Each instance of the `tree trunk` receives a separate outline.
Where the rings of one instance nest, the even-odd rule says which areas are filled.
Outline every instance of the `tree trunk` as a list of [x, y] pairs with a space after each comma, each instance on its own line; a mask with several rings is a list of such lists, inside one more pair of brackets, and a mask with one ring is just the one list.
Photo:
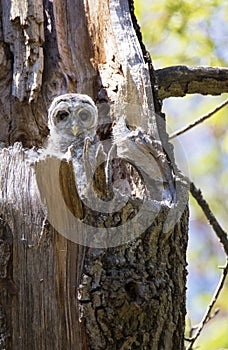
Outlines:
[[[175, 205], [160, 199], [158, 211], [154, 220], [132, 238], [129, 225], [124, 238], [106, 247], [95, 243], [84, 246], [71, 241], [53, 229], [55, 225], [41, 201], [44, 195], [40, 187], [39, 178], [46, 190], [55, 193], [57, 185], [54, 181], [55, 164], [54, 160], [47, 160], [48, 168], [42, 167], [45, 176], [40, 177], [40, 167], [34, 164], [38, 157], [35, 149], [42, 146], [48, 134], [47, 121], [47, 110], [53, 97], [68, 92], [86, 93], [95, 100], [99, 111], [100, 125], [98, 132], [101, 142], [110, 138], [111, 124], [123, 115], [130, 126], [139, 128], [153, 139], [162, 142], [164, 151], [159, 153], [168, 168], [176, 171], [165, 131], [165, 119], [159, 110], [160, 106], [156, 91], [156, 84], [150, 59], [141, 41], [140, 33], [135, 19], [131, 0], [84, 0], [51, 1], [31, 0], [1, 0], [0, 5], [1, 22], [0, 33], [0, 117], [1, 122], [0, 139], [2, 147], [0, 169], [1, 178], [0, 223], [0, 349], [40, 349], [75, 349], [79, 350], [96, 349], [132, 349], [175, 350], [184, 348], [185, 293], [186, 285], [186, 253], [188, 224], [187, 191], [180, 180], [176, 182]], [[60, 180], [65, 202], [73, 214], [80, 219], [84, 218], [85, 212], [72, 180], [71, 163], [61, 162]], [[101, 227], [114, 227], [129, 222], [139, 211], [140, 200], [132, 198], [120, 213], [111, 213], [105, 217], [100, 213], [91, 211], [88, 215], [89, 222], [99, 222]], [[56, 213], [67, 227], [60, 203], [56, 203]], [[127, 179], [129, 167], [124, 165], [122, 171]], [[97, 180], [101, 187], [105, 185], [100, 175]], [[147, 204], [155, 205], [152, 197]], [[136, 228], [131, 226], [135, 234]]]

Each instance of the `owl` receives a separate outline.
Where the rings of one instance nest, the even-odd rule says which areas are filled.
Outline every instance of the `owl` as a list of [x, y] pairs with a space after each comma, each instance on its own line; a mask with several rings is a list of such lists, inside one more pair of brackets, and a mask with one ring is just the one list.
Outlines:
[[98, 112], [94, 102], [89, 96], [82, 94], [70, 93], [68, 94], [60, 95], [53, 100], [48, 111], [48, 124], [50, 131], [47, 146], [44, 150], [43, 156], [47, 156], [55, 157], [61, 160], [65, 159], [72, 162], [74, 170], [75, 180], [78, 192], [81, 197], [85, 196], [86, 189], [88, 188], [88, 184], [92, 182], [92, 178], [94, 171], [97, 145], [96, 141], [96, 133], [98, 122]]
[[86, 139], [94, 140], [96, 133], [98, 118], [98, 111], [92, 99], [88, 96], [83, 94], [70, 93], [68, 94], [60, 95], [53, 100], [48, 111], [48, 124], [50, 131], [46, 153], [60, 158], [65, 158], [69, 147], [73, 148], [73, 149], [76, 154], [76, 158], [82, 155], [84, 145]]

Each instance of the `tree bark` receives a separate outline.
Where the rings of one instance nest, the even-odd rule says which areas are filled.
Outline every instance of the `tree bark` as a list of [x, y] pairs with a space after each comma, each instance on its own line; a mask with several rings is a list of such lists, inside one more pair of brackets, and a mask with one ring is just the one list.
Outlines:
[[182, 97], [188, 94], [194, 94], [196, 93], [204, 95], [219, 95], [228, 92], [228, 69], [220, 67], [203, 67], [174, 66], [172, 67], [168, 67], [161, 69], [156, 70], [155, 73], [158, 85], [158, 93], [160, 98], [163, 99], [170, 97]]
[[[140, 128], [154, 140], [163, 143], [164, 151], [159, 154], [165, 161], [167, 167], [175, 168], [172, 155], [164, 128], [166, 122], [161, 114], [157, 116], [159, 102], [155, 94], [152, 65], [145, 58], [145, 53], [136, 27], [132, 2], [125, 0], [69, 1], [3, 0], [0, 4], [1, 23], [0, 34], [0, 81], [1, 97], [0, 120], [3, 126], [0, 132], [1, 145], [6, 147], [1, 150], [0, 241], [1, 256], [0, 265], [0, 349], [75, 349], [79, 350], [98, 349], [132, 349], [175, 350], [184, 348], [185, 290], [186, 286], [186, 253], [188, 224], [187, 191], [184, 187], [180, 193], [176, 182], [176, 201], [173, 207], [176, 217], [172, 225], [166, 223], [171, 207], [164, 201], [160, 200], [160, 209], [156, 218], [145, 230], [134, 239], [119, 246], [109, 247], [87, 247], [74, 243], [55, 231], [55, 223], [48, 221], [46, 207], [41, 203], [42, 195], [37, 185], [36, 176], [38, 155], [35, 149], [43, 145], [47, 136], [47, 109], [54, 96], [69, 92], [87, 93], [96, 101], [99, 110], [100, 126], [98, 131], [101, 141], [110, 138], [110, 125], [123, 115], [131, 128]], [[61, 162], [60, 180], [65, 202], [75, 216], [80, 219], [84, 218], [84, 208], [75, 190], [70, 163]], [[106, 227], [121, 225], [131, 220], [138, 211], [140, 201], [133, 198], [119, 214], [112, 213], [104, 218], [99, 212], [88, 214], [90, 220]], [[47, 170], [48, 186], [54, 194], [56, 184]], [[60, 203], [55, 203], [57, 212], [61, 214]], [[122, 167], [126, 178], [127, 167]], [[45, 185], [46, 174], [43, 179]]]

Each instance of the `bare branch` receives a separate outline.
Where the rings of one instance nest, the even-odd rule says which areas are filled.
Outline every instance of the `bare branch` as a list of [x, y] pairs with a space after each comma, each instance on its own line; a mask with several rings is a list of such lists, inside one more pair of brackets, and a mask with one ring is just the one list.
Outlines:
[[213, 315], [211, 315], [212, 310], [217, 300], [225, 282], [226, 277], [228, 272], [228, 261], [227, 259], [226, 264], [223, 268], [222, 266], [222, 274], [219, 282], [217, 286], [213, 296], [209, 304], [201, 321], [198, 326], [195, 334], [193, 338], [189, 339], [190, 342], [186, 350], [191, 350], [195, 342], [200, 335], [204, 327], [207, 323], [207, 322], [213, 318], [215, 314]]
[[185, 127], [177, 131], [170, 135], [169, 139], [171, 140], [172, 139], [186, 132], [196, 126], [200, 124], [212, 116], [228, 104], [228, 99], [224, 101], [214, 109], [208, 113], [202, 116], [192, 123]]
[[205, 199], [204, 199], [200, 190], [196, 188], [193, 182], [190, 182], [190, 191], [192, 195], [196, 200], [199, 205], [203, 211], [209, 222], [213, 228], [222, 245], [227, 256], [228, 256], [228, 238], [227, 234], [223, 229], [215, 217]]
[[170, 97], [182, 97], [187, 94], [191, 94], [198, 93], [204, 95], [219, 95], [228, 92], [228, 68], [208, 67], [203, 66], [199, 67], [177, 66], [172, 66], [161, 69], [155, 70], [155, 74], [157, 79], [158, 84], [158, 88], [159, 98], [164, 99]]
[[212, 212], [208, 204], [204, 198], [200, 190], [196, 188], [193, 182], [186, 178], [190, 185], [190, 191], [193, 197], [194, 197], [212, 226], [223, 247], [225, 252], [227, 256], [226, 265], [223, 267], [221, 267], [223, 270], [220, 280], [218, 284], [211, 300], [209, 304], [201, 321], [197, 327], [192, 327], [191, 332], [196, 329], [195, 335], [190, 338], [184, 338], [190, 343], [186, 349], [187, 350], [191, 350], [195, 342], [200, 335], [205, 325], [212, 319], [216, 316], [219, 311], [218, 308], [212, 315], [212, 310], [219, 296], [224, 284], [226, 277], [228, 273], [228, 237], [226, 232], [224, 231]]

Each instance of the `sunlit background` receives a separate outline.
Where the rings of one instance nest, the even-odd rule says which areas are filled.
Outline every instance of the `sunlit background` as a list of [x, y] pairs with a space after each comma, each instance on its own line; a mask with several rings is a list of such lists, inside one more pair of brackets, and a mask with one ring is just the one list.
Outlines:
[[[174, 65], [185, 65], [194, 66], [202, 65], [228, 67], [228, 2], [223, 0], [135, 0], [136, 15], [142, 31], [144, 43], [151, 55], [154, 67], [156, 69]], [[180, 167], [202, 191], [212, 210], [225, 230], [228, 232], [228, 108], [227, 106], [207, 121], [181, 136], [175, 142], [177, 161]], [[188, 312], [186, 331], [187, 336], [189, 327], [199, 323], [211, 299], [221, 275], [219, 267], [225, 264], [225, 255], [216, 235], [208, 224], [206, 219], [194, 199], [190, 198], [190, 212], [191, 210], [188, 255], [188, 272], [187, 306]], [[228, 93], [220, 96], [203, 96], [195, 94], [180, 98], [169, 98], [163, 101], [163, 110], [166, 114], [168, 132], [172, 132], [188, 124], [213, 109], [228, 97]], [[228, 349], [228, 282], [214, 307], [221, 310], [206, 326], [195, 346], [199, 346], [199, 349], [206, 350]]]

